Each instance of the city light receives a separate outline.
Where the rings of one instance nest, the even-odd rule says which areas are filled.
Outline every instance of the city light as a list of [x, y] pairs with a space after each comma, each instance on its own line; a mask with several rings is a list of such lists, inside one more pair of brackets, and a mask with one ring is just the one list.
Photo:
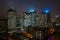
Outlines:
[[51, 28], [49, 29], [51, 34], [54, 34], [52, 33], [56, 30], [53, 28]]
[[28, 8], [29, 12], [34, 12], [35, 11], [35, 7], [33, 6], [29, 6]]
[[50, 11], [46, 10], [45, 9], [45, 13], [48, 13]]
[[34, 12], [36, 10], [31, 10], [28, 12]]
[[51, 7], [46, 7], [48, 8], [44, 8], [43, 11], [44, 13], [48, 14], [52, 11]]
[[21, 29], [21, 32], [25, 32], [24, 29]]

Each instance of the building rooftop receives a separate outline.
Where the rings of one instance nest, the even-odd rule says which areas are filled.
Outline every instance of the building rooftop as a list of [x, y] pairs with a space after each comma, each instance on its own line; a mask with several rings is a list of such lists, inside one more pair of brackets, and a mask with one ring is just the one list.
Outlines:
[[11, 8], [7, 10], [10, 11], [15, 12], [17, 11]]

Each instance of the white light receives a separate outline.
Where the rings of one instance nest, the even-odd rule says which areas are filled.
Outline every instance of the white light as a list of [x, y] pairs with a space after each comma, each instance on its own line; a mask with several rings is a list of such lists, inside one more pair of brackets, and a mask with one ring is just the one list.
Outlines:
[[59, 26], [60, 24], [56, 24], [56, 26]]
[[24, 29], [21, 29], [21, 32], [24, 32]]
[[25, 29], [20, 29], [23, 31]]

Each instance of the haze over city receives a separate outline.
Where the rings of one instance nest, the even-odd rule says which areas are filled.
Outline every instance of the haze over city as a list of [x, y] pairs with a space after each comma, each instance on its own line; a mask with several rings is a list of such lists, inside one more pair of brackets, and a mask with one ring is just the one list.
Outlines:
[[21, 16], [24, 10], [28, 11], [26, 10], [30, 11], [28, 10], [32, 8], [35, 9], [38, 13], [44, 10], [45, 9], [49, 9], [50, 13], [51, 11], [52, 16], [58, 14], [56, 15], [60, 15], [60, 1], [58, 0], [0, 0], [0, 16], [2, 17], [6, 17], [7, 15], [7, 11], [9, 8], [16, 9], [18, 16]]

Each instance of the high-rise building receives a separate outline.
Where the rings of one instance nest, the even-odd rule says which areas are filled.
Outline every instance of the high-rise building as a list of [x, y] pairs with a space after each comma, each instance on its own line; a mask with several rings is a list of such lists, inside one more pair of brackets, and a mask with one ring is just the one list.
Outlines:
[[4, 32], [8, 30], [7, 19], [3, 18], [5, 17], [0, 17], [0, 32]]
[[47, 25], [46, 26], [47, 19], [45, 14], [43, 13], [41, 13], [40, 16], [40, 27], [46, 27]]
[[12, 30], [16, 29], [16, 10], [10, 9], [8, 11], [8, 30]]
[[52, 25], [55, 27], [59, 28], [60, 26], [60, 22], [59, 18], [60, 20], [59, 16], [54, 16], [52, 20]]
[[23, 28], [23, 17], [17, 17], [17, 27], [18, 29]]
[[37, 14], [36, 15], [36, 26], [40, 26], [40, 13], [39, 13]]
[[51, 18], [50, 13], [41, 12], [43, 13], [40, 14], [40, 27], [48, 27], [49, 24], [50, 26], [50, 20], [51, 22], [50, 16]]
[[27, 27], [30, 25], [31, 25], [31, 15], [29, 13], [25, 12], [23, 14], [23, 24], [26, 28]]
[[25, 31], [26, 30], [27, 31], [29, 29], [27, 29], [31, 24], [31, 16], [28, 12], [24, 12], [23, 14], [23, 18], [22, 22], [23, 20], [22, 25]]
[[30, 12], [31, 18], [31, 25], [34, 26], [36, 25], [36, 11], [35, 10]]
[[23, 17], [18, 18], [21, 20], [19, 20], [20, 22], [20, 26], [23, 26]]
[[[41, 13], [37, 14], [36, 21], [37, 26], [38, 25], [35, 30], [36, 30], [38, 30], [34, 32], [36, 32], [35, 35], [36, 39], [44, 40], [45, 39], [45, 35], [47, 32], [45, 28], [48, 27], [49, 27], [47, 23], [49, 23], [49, 20], [47, 19], [50, 19], [50, 16], [47, 16], [51, 14], [47, 14], [44, 12]], [[39, 29], [37, 29], [37, 28], [38, 28]], [[45, 33], [45, 31], [46, 31], [46, 32]]]

